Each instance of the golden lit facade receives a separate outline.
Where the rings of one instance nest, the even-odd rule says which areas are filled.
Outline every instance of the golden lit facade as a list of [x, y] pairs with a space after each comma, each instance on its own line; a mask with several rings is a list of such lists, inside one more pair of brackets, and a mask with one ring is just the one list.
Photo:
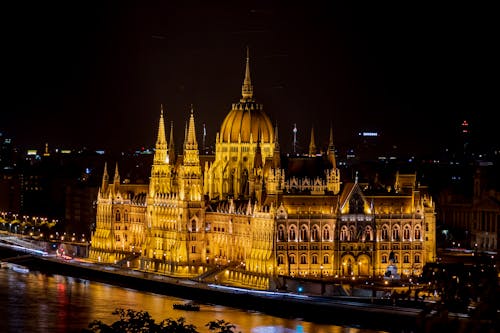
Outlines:
[[107, 166], [105, 165], [101, 187], [98, 192], [97, 205], [96, 229], [92, 236], [89, 257], [97, 262], [110, 263], [121, 263], [125, 261], [130, 261], [133, 257], [137, 257], [145, 238], [145, 226], [147, 185], [121, 184], [117, 164], [112, 184], [110, 183], [107, 170]]
[[[332, 130], [326, 155], [317, 154], [312, 131], [308, 157], [292, 158], [283, 168], [277, 132], [261, 105], [254, 102], [249, 60], [247, 55], [241, 100], [233, 105], [216, 136], [215, 159], [200, 166], [193, 109], [186, 129], [182, 157], [174, 161], [172, 130], [169, 145], [166, 139], [163, 113], [161, 109], [157, 141], [149, 185], [120, 184], [117, 169], [114, 182], [109, 185], [106, 169], [98, 199], [97, 227], [92, 239], [91, 260], [130, 266], [157, 273], [261, 289], [281, 288], [282, 276], [321, 277], [363, 277], [384, 275], [389, 265], [394, 264], [402, 275], [420, 274], [424, 264], [435, 260], [435, 226], [434, 205], [425, 188], [419, 186], [414, 175], [396, 175], [393, 183], [383, 188], [357, 182], [341, 184], [340, 172], [336, 165]], [[321, 174], [295, 174], [291, 169], [317, 169], [320, 164]]]

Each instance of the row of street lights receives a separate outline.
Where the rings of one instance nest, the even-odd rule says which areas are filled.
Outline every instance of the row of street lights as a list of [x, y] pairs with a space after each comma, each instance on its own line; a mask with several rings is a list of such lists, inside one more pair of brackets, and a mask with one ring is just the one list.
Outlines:
[[[0, 214], [2, 217], [4, 222], [10, 221], [11, 222], [18, 220], [16, 221], [21, 221], [25, 223], [32, 223], [36, 226], [38, 224], [49, 223], [49, 219], [46, 217], [35, 216], [25, 215], [20, 216], [19, 214], [15, 213], [8, 212], [2, 211]], [[52, 219], [50, 222], [54, 224], [56, 224], [60, 221], [57, 219]]]

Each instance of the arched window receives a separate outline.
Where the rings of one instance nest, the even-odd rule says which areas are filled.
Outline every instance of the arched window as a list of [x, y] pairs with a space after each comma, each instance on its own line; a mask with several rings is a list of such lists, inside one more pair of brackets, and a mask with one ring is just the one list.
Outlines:
[[289, 230], [289, 241], [295, 241], [296, 239], [296, 233], [295, 226], [291, 226]]
[[124, 221], [127, 222], [128, 222], [128, 212], [126, 209], [124, 212]]
[[295, 255], [291, 254], [293, 255], [290, 255], [289, 259], [290, 263], [291, 264], [295, 264]]
[[197, 227], [196, 220], [192, 220], [191, 230], [192, 232], [196, 232], [197, 231]]
[[328, 255], [324, 255], [323, 258], [323, 264], [328, 264], [329, 262], [329, 257]]
[[301, 255], [300, 259], [300, 263], [303, 264], [307, 264], [307, 258], [305, 254]]
[[373, 239], [373, 232], [371, 226], [366, 226], [365, 229], [364, 233], [364, 237], [363, 241], [372, 241]]
[[414, 261], [416, 263], [420, 263], [420, 254], [415, 254]]
[[277, 262], [279, 266], [280, 265], [283, 265], [284, 263], [284, 257], [283, 255], [279, 255], [278, 258]]
[[392, 237], [393, 241], [399, 241], [400, 239], [400, 229], [398, 225], [395, 225], [393, 228], [392, 233]]
[[318, 259], [317, 255], [313, 255], [311, 259], [312, 259], [312, 262], [310, 263], [314, 264], [318, 264], [318, 260], [316, 259]]
[[403, 235], [403, 239], [407, 241], [408, 240], [410, 240], [410, 227], [409, 225], [405, 225], [404, 228]]
[[385, 255], [382, 255], [381, 260], [382, 263], [387, 263], [387, 255], [383, 254]]
[[318, 241], [319, 239], [319, 233], [318, 228], [315, 224], [312, 229], [311, 237], [311, 241]]
[[308, 235], [307, 228], [306, 226], [302, 226], [301, 229], [301, 241], [308, 241]]
[[405, 263], [409, 263], [409, 255], [408, 254], [404, 254], [403, 262]]
[[414, 239], [417, 240], [421, 240], [421, 230], [420, 225], [416, 225], [418, 226], [415, 226], [415, 235]]
[[340, 235], [340, 240], [343, 241], [347, 241], [349, 237], [349, 233], [347, 228], [346, 226], [342, 226], [341, 228]]
[[387, 225], [383, 225], [382, 228], [381, 236], [382, 240], [387, 241], [389, 238], [388, 227]]
[[118, 210], [116, 210], [115, 221], [118, 221], [116, 222], [120, 221], [120, 211]]
[[349, 229], [349, 236], [348, 241], [352, 241], [356, 240], [356, 228], [353, 226], [352, 225]]
[[330, 234], [329, 227], [327, 226], [325, 226], [323, 230], [323, 240], [326, 241], [330, 240]]
[[278, 241], [284, 241], [285, 239], [285, 237], [284, 226], [282, 225], [279, 226], [278, 235]]

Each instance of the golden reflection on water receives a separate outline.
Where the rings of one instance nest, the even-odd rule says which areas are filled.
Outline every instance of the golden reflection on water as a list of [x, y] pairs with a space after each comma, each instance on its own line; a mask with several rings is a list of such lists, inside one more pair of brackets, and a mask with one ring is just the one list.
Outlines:
[[18, 273], [10, 270], [0, 270], [0, 308], [7, 312], [6, 321], [0, 323], [0, 332], [77, 332], [94, 320], [100, 320], [109, 325], [119, 318], [111, 313], [117, 308], [130, 309], [138, 311], [146, 311], [158, 322], [167, 318], [177, 319], [181, 317], [185, 318], [187, 323], [195, 325], [199, 332], [209, 332], [204, 325], [213, 320], [222, 319], [236, 325], [236, 332], [251, 333], [364, 333], [377, 331], [330, 325], [317, 324], [295, 319], [288, 319], [269, 316], [262, 313], [242, 310], [211, 304], [201, 304], [201, 310], [197, 312], [174, 310], [171, 305], [186, 300], [168, 296], [134, 290], [86, 280], [57, 275], [50, 275], [34, 272], [27, 274]]

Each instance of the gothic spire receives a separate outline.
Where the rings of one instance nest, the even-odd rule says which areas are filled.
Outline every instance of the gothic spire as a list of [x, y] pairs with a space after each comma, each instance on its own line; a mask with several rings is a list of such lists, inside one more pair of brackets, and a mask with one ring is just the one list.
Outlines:
[[273, 164], [274, 168], [280, 168], [280, 159], [281, 161], [280, 154], [280, 148], [278, 140], [278, 127], [276, 123], [275, 130], [274, 146], [273, 157]]
[[250, 73], [249, 54], [249, 48], [247, 45], [247, 52], [246, 63], [245, 76], [244, 81], [242, 87], [242, 98], [241, 100], [242, 102], [250, 100], [253, 98], [253, 87], [251, 83]]
[[174, 135], [173, 128], [173, 121], [171, 121], [170, 136], [169, 140], [168, 153], [169, 160], [170, 164], [174, 164], [175, 162], [175, 156], [176, 158], [175, 151]]
[[163, 104], [161, 104], [161, 110], [159, 124], [157, 139], [156, 146], [158, 147], [159, 145], [163, 146], [164, 144], [166, 147], [166, 139], [164, 123], [163, 108]]
[[197, 151], [198, 147], [196, 137], [195, 129], [194, 114], [193, 107], [191, 104], [191, 110], [189, 122], [189, 125], [187, 129], [186, 136], [186, 140], [185, 144], [186, 148], [191, 149], [196, 149]]
[[334, 146], [333, 139], [333, 130], [331, 124], [330, 127], [330, 133], [328, 149], [327, 155], [328, 153], [328, 159], [332, 165], [332, 168], [336, 168], [335, 148]]
[[166, 139], [164, 122], [163, 109], [163, 105], [161, 104], [160, 120], [159, 121], [157, 138], [155, 150], [154, 161], [155, 164], [159, 164], [167, 162], [167, 143]]
[[200, 165], [198, 146], [196, 138], [195, 125], [193, 107], [191, 106], [189, 125], [186, 129], [182, 164], [180, 167], [178, 184], [179, 186], [179, 193], [181, 200], [200, 200], [203, 192], [203, 178]]
[[314, 127], [312, 127], [311, 131], [311, 135], [309, 147], [309, 154], [310, 156], [314, 156], [316, 153], [316, 149], [314, 135]]
[[116, 162], [114, 178], [114, 185], [116, 186], [120, 184], [120, 178], [118, 166], [118, 162]]
[[278, 135], [278, 129], [277, 122], [275, 126], [275, 130], [274, 135], [275, 133], [274, 142], [275, 146], [274, 146], [275, 148], [274, 149], [275, 151], [279, 151], [280, 147], [279, 148]]
[[101, 189], [102, 193], [105, 193], [107, 189], [109, 182], [109, 177], [107, 169], [107, 162], [105, 162], [104, 166], [104, 170], [103, 174], [102, 181]]

